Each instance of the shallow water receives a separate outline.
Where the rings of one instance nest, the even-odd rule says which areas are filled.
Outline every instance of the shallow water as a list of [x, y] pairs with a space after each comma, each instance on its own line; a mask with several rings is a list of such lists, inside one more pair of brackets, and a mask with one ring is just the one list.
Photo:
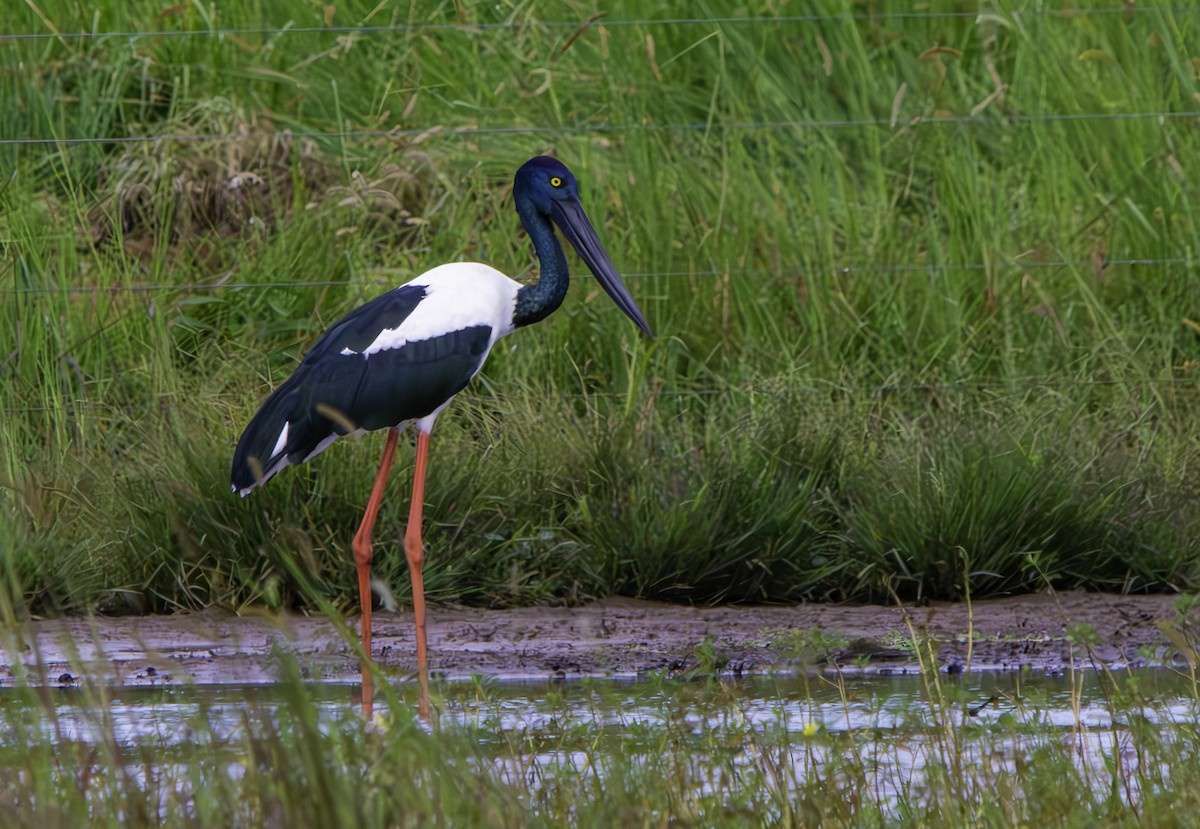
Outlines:
[[[924, 728], [936, 724], [938, 714], [931, 708], [920, 676], [847, 676], [840, 679], [825, 677], [757, 677], [713, 683], [666, 680], [534, 682], [499, 681], [482, 678], [469, 682], [447, 682], [434, 687], [438, 727], [495, 730], [556, 731], [568, 725], [588, 724], [596, 728], [671, 725], [718, 727], [732, 716], [743, 726], [772, 727], [800, 733], [812, 727], [831, 733], [858, 731], [882, 732]], [[199, 717], [216, 739], [230, 738], [244, 724], [244, 712], [268, 713], [288, 704], [295, 692], [283, 685], [178, 686], [155, 688], [71, 688], [39, 689], [35, 706], [27, 689], [0, 689], [0, 727], [6, 730], [16, 717], [28, 727], [39, 721], [60, 739], [88, 741], [111, 737], [126, 745], [149, 743], [166, 747], [191, 741]], [[961, 703], [943, 712], [957, 723], [1019, 722], [1066, 729], [1109, 729], [1126, 725], [1133, 718], [1149, 722], [1194, 722], [1197, 718], [1195, 690], [1187, 677], [1171, 670], [1143, 670], [1114, 676], [1115, 684], [1090, 671], [1061, 677], [985, 671], [964, 677], [938, 676], [945, 696], [960, 695]], [[306, 694], [322, 717], [332, 722], [357, 715], [356, 688], [335, 684], [305, 683]], [[403, 684], [396, 689], [415, 709], [415, 689]], [[387, 701], [376, 703], [377, 716], [389, 717]], [[1138, 702], [1120, 702], [1132, 689]]]
[[[1184, 675], [1164, 669], [1105, 677], [1093, 672], [1051, 677], [1010, 672], [935, 676], [941, 690], [931, 694], [920, 677], [757, 677], [734, 681], [637, 680], [633, 681], [512, 682], [483, 679], [435, 684], [436, 729], [469, 733], [481, 750], [480, 757], [505, 779], [535, 784], [556, 774], [578, 774], [594, 766], [597, 757], [586, 748], [597, 736], [618, 740], [629, 757], [657, 750], [654, 735], [669, 733], [687, 741], [693, 785], [698, 792], [710, 791], [722, 768], [754, 768], [765, 746], [781, 752], [797, 777], [839, 762], [849, 738], [872, 767], [871, 795], [884, 804], [918, 788], [929, 763], [944, 759], [947, 733], [961, 741], [955, 751], [971, 774], [1008, 769], [1048, 742], [1068, 747], [1080, 768], [1096, 771], [1097, 785], [1106, 785], [1105, 763], [1135, 761], [1128, 739], [1129, 728], [1198, 722], [1197, 691]], [[72, 688], [0, 691], [0, 739], [10, 745], [35, 739], [91, 743], [112, 740], [120, 747], [162, 749], [164, 758], [179, 756], [170, 749], [211, 743], [237, 751], [253, 721], [283, 718], [300, 691], [315, 711], [323, 730], [351, 726], [361, 717], [350, 685], [306, 683], [301, 689], [284, 685], [202, 686], [152, 688]], [[375, 720], [360, 727], [385, 729], [394, 712], [380, 698]], [[415, 683], [405, 683], [393, 701], [415, 708]]]

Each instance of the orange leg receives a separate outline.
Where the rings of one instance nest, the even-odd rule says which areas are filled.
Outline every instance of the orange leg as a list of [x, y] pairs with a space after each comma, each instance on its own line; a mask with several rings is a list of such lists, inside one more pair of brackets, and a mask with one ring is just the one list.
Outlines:
[[421, 531], [426, 467], [428, 456], [429, 434], [418, 430], [413, 489], [408, 522], [405, 537], [405, 549], [411, 577], [417, 649], [418, 679], [420, 687], [419, 700], [419, 716], [428, 722], [430, 714], [426, 633], [426, 618], [422, 570], [424, 551]]
[[369, 666], [371, 655], [371, 620], [372, 598], [370, 583], [370, 563], [372, 559], [372, 534], [395, 451], [399, 433], [397, 429], [391, 428], [388, 433], [383, 456], [361, 525], [354, 538], [352, 546], [358, 571], [361, 609], [361, 632], [364, 661], [362, 667], [362, 708], [364, 716], [370, 717], [373, 705], [373, 690]]

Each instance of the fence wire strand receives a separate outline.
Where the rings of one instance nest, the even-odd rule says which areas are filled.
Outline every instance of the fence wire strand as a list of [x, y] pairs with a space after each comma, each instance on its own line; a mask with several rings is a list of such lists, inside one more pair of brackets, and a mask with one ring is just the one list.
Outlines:
[[[1040, 260], [1027, 262], [968, 263], [837, 266], [822, 269], [800, 268], [715, 269], [688, 271], [652, 271], [623, 273], [626, 280], [698, 278], [704, 279], [726, 277], [741, 279], [783, 277], [791, 276], [811, 278], [814, 274], [861, 275], [899, 275], [922, 274], [936, 275], [940, 273], [1067, 269], [1094, 269], [1098, 263], [1088, 260]], [[0, 289], [0, 293], [9, 295], [50, 294], [195, 292], [225, 290], [266, 290], [369, 285], [361, 280], [302, 280], [262, 283], [218, 281], [182, 284], [165, 284], [90, 286], [15, 287]], [[1104, 270], [1120, 267], [1175, 267], [1191, 269], [1197, 266], [1199, 260], [1183, 257], [1168, 258], [1109, 258], [1100, 263]], [[591, 273], [581, 272], [572, 277], [585, 280], [595, 280]]]
[[[1035, 390], [1046, 390], [1151, 385], [1157, 388], [1169, 387], [1195, 391], [1200, 390], [1194, 377], [1160, 377], [1139, 381], [1066, 377], [1052, 378], [1028, 376], [1001, 380], [964, 380], [941, 382], [911, 382], [864, 384], [845, 384], [833, 383], [798, 385], [759, 384], [656, 391], [654, 397], [659, 398], [734, 396], [777, 395], [782, 391], [807, 395], [845, 395], [863, 398], [878, 399], [892, 395], [909, 393], [932, 394], [963, 394], [987, 392], [1004, 392], [1020, 394]], [[106, 401], [74, 398], [65, 407], [45, 406], [10, 406], [0, 410], [8, 414], [33, 414], [87, 409], [91, 412], [128, 416], [127, 408]], [[614, 391], [560, 392], [560, 396], [571, 399], [627, 399], [627, 393]], [[505, 400], [514, 396], [503, 392], [489, 391], [481, 400]]]
[[[960, 115], [917, 116], [895, 122], [888, 119], [818, 119], [763, 121], [699, 122], [671, 124], [536, 125], [483, 127], [472, 125], [448, 128], [441, 126], [417, 129], [314, 131], [285, 131], [280, 133], [295, 139], [334, 140], [397, 138], [457, 138], [502, 135], [544, 135], [567, 134], [600, 135], [626, 133], [681, 132], [746, 132], [813, 129], [887, 128], [895, 130], [917, 126], [989, 124], [1027, 125], [1041, 123], [1100, 122], [1155, 120], [1162, 124], [1170, 121], [1200, 118], [1200, 110], [1190, 111], [1172, 111], [1061, 113], [995, 115]], [[0, 146], [59, 145], [63, 146], [203, 142], [226, 142], [238, 140], [239, 135], [226, 134], [192, 134], [115, 136], [0, 138]]]
[[1151, 8], [1127, 4], [1121, 6], [1055, 9], [1045, 8], [1009, 12], [989, 11], [965, 11], [817, 14], [784, 15], [775, 17], [749, 16], [608, 19], [604, 17], [582, 20], [525, 21], [415, 23], [309, 26], [243, 27], [141, 31], [76, 32], [23, 32], [0, 35], [0, 44], [42, 40], [75, 40], [204, 37], [275, 37], [287, 35], [368, 35], [398, 33], [415, 34], [444, 31], [474, 34], [483, 32], [541, 28], [573, 31], [593, 26], [616, 27], [679, 27], [703, 25], [720, 25], [724, 26], [806, 24], [841, 22], [872, 22], [882, 24], [894, 21], [930, 21], [992, 20], [1052, 17], [1068, 19], [1120, 15], [1133, 17], [1151, 14], [1172, 15], [1192, 13], [1196, 9], [1186, 6]]

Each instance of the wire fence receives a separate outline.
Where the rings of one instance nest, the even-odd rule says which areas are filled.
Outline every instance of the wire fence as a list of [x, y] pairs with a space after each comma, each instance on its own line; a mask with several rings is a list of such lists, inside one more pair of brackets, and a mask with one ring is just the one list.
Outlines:
[[[1193, 269], [1200, 265], [1200, 260], [1184, 257], [1158, 258], [1108, 258], [1098, 262], [1090, 260], [1055, 260], [1015, 261], [988, 263], [833, 266], [821, 269], [803, 268], [752, 268], [673, 271], [636, 271], [621, 274], [626, 279], [736, 278], [741, 279], [795, 277], [810, 276], [814, 273], [845, 275], [872, 274], [895, 275], [952, 273], [959, 272], [985, 272], [1074, 269], [1144, 268], [1148, 267]], [[282, 282], [256, 283], [224, 281], [220, 278], [211, 282], [178, 284], [139, 284], [95, 286], [47, 286], [2, 288], [2, 293], [12, 295], [42, 294], [151, 293], [220, 291], [229, 290], [265, 290], [337, 287], [363, 284], [363, 280], [298, 280]], [[572, 278], [595, 280], [594, 275], [582, 270]]]
[[[68, 41], [114, 38], [143, 39], [152, 38], [408, 34], [438, 31], [482, 32], [512, 30], [531, 26], [575, 32], [591, 26], [634, 27], [726, 26], [905, 21], [1017, 20], [1023, 17], [1080, 18], [1094, 17], [1197, 14], [1192, 6], [1147, 7], [1124, 4], [1119, 6], [1057, 9], [1043, 7], [1020, 11], [851, 12], [836, 14], [804, 14], [769, 17], [736, 16], [609, 19], [603, 16], [583, 20], [511, 21], [484, 23], [423, 23], [382, 25], [233, 27], [183, 30], [129, 31], [24, 32], [0, 35], [0, 46], [53, 39]], [[445, 138], [466, 138], [491, 135], [604, 134], [672, 132], [746, 132], [787, 130], [896, 128], [974, 125], [1113, 122], [1146, 120], [1161, 123], [1200, 119], [1200, 111], [1139, 111], [1068, 113], [1001, 113], [988, 110], [977, 114], [924, 116], [906, 118], [808, 119], [674, 123], [469, 126], [408, 129], [311, 130], [286, 132], [291, 138], [336, 141]], [[624, 275], [630, 279], [738, 278], [751, 279], [808, 275], [813, 273], [849, 275], [873, 274], [894, 275], [1027, 270], [1109, 268], [1194, 268], [1197, 260], [1187, 257], [1133, 258], [1116, 256], [1099, 263], [1089, 260], [1019, 261], [882, 265], [832, 265], [820, 268], [759, 268], [632, 272]], [[317, 279], [264, 283], [231, 282], [229, 274], [205, 283], [90, 286], [0, 286], [2, 294], [179, 293], [227, 290], [268, 290], [348, 286], [362, 281]], [[237, 141], [240, 137], [226, 132], [154, 135], [0, 138], [0, 146], [42, 146], [113, 145]]]
[[[653, 28], [856, 24], [925, 23], [979, 21], [1018, 22], [1023, 18], [1081, 18], [1197, 15], [1197, 6], [1152, 7], [1124, 4], [1108, 7], [1054, 9], [1045, 7], [1022, 11], [849, 12], [840, 14], [798, 14], [767, 18], [746, 16], [561, 20], [318, 26], [295, 25], [142, 31], [53, 31], [0, 33], [0, 49], [45, 41], [74, 42], [198, 38], [371, 37], [456, 32], [466, 36], [538, 28], [561, 33], [564, 39], [592, 27]], [[434, 126], [417, 128], [320, 130], [290, 130], [283, 134], [295, 139], [331, 142], [398, 140], [460, 140], [488, 136], [610, 136], [626, 134], [708, 133], [744, 133], [812, 130], [931, 129], [950, 127], [1018, 127], [1041, 124], [1098, 124], [1122, 122], [1183, 123], [1200, 119], [1200, 110], [1017, 113], [988, 108], [978, 113], [832, 119], [827, 118], [667, 123], [614, 123]], [[879, 399], [897, 395], [957, 396], [978, 395], [1003, 396], [1097, 388], [1168, 389], [1194, 394], [1200, 391], [1195, 375], [1183, 373], [1171, 377], [1097, 378], [1028, 376], [936, 382], [888, 382], [853, 384], [830, 382], [719, 385], [657, 392], [664, 398], [713, 398], [785, 393]], [[826, 276], [908, 276], [953, 273], [989, 273], [1126, 268], [1194, 269], [1199, 260], [1184, 256], [1151, 258], [1112, 256], [1101, 261], [1073, 259], [952, 263], [831, 265], [814, 267], [634, 271], [623, 275], [632, 280], [719, 279], [760, 280]], [[308, 279], [263, 283], [232, 281], [233, 271], [206, 282], [182, 284], [52, 285], [16, 286], [15, 271], [0, 280], [0, 296], [116, 294], [144, 295], [287, 290], [368, 285], [364, 279]], [[198, 132], [178, 134], [86, 136], [36, 136], [0, 139], [0, 147], [51, 147], [221, 143], [241, 140], [236, 134]], [[98, 417], [132, 417], [132, 408], [75, 395], [66, 406], [13, 406], [0, 409], [7, 416], [68, 412]], [[561, 392], [569, 398], [625, 399], [624, 392]], [[488, 391], [488, 399], [504, 399], [507, 395]]]
[[304, 26], [296, 25], [139, 31], [24, 32], [0, 35], [0, 44], [53, 39], [62, 40], [127, 39], [199, 37], [274, 37], [294, 35], [369, 35], [395, 33], [412, 34], [446, 31], [472, 33], [540, 28], [574, 31], [593, 26], [616, 27], [676, 27], [706, 25], [724, 26], [806, 24], [846, 22], [871, 22], [881, 24], [902, 21], [1020, 20], [1024, 18], [1054, 17], [1063, 19], [1111, 16], [1178, 15], [1195, 13], [1195, 6], [1145, 7], [1130, 3], [1118, 6], [1056, 9], [1045, 7], [1007, 12], [998, 10], [980, 11], [890, 12], [886, 13], [859, 12], [763, 16], [687, 17], [612, 19], [602, 15], [582, 20], [521, 21], [517, 20], [476, 23], [455, 22]]
[[[0, 35], [0, 47], [38, 40], [141, 39], [149, 38], [348, 35], [410, 34], [436, 31], [487, 32], [537, 27], [578, 32], [592, 26], [618, 27], [749, 26], [838, 22], [949, 21], [973, 19], [1018, 21], [1026, 17], [1083, 18], [1092, 17], [1196, 14], [1196, 8], [1185, 5], [1156, 8], [1125, 4], [1117, 6], [1057, 9], [1043, 7], [1018, 11], [859, 12], [787, 15], [775, 17], [751, 16], [610, 19], [602, 15], [582, 20], [525, 21], [418, 23], [378, 25], [232, 27], [180, 30], [89, 32], [26, 32]], [[1161, 122], [1200, 118], [1200, 110], [1061, 113], [1004, 113], [987, 110], [965, 115], [943, 114], [895, 118], [791, 119], [752, 121], [701, 121], [681, 123], [622, 123], [434, 126], [419, 128], [364, 129], [287, 131], [292, 138], [331, 141], [395, 139], [458, 139], [484, 136], [563, 135], [611, 135], [627, 133], [742, 132], [820, 129], [902, 128], [939, 125], [1081, 123], [1148, 120]], [[0, 147], [106, 145], [215, 142], [237, 141], [240, 137], [226, 133], [186, 133], [180, 134], [87, 136], [39, 136], [0, 138]], [[52, 22], [43, 17], [43, 24], [52, 28]]]

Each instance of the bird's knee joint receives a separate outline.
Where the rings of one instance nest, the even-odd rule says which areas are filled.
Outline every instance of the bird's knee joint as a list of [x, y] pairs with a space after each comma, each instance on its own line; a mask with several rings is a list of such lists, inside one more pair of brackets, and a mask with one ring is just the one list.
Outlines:
[[357, 565], [362, 566], [369, 565], [373, 557], [373, 551], [371, 543], [356, 538], [352, 544], [355, 560]]
[[424, 556], [424, 548], [422, 543], [419, 538], [406, 537], [405, 544], [406, 557], [410, 566], [419, 568], [423, 564]]

